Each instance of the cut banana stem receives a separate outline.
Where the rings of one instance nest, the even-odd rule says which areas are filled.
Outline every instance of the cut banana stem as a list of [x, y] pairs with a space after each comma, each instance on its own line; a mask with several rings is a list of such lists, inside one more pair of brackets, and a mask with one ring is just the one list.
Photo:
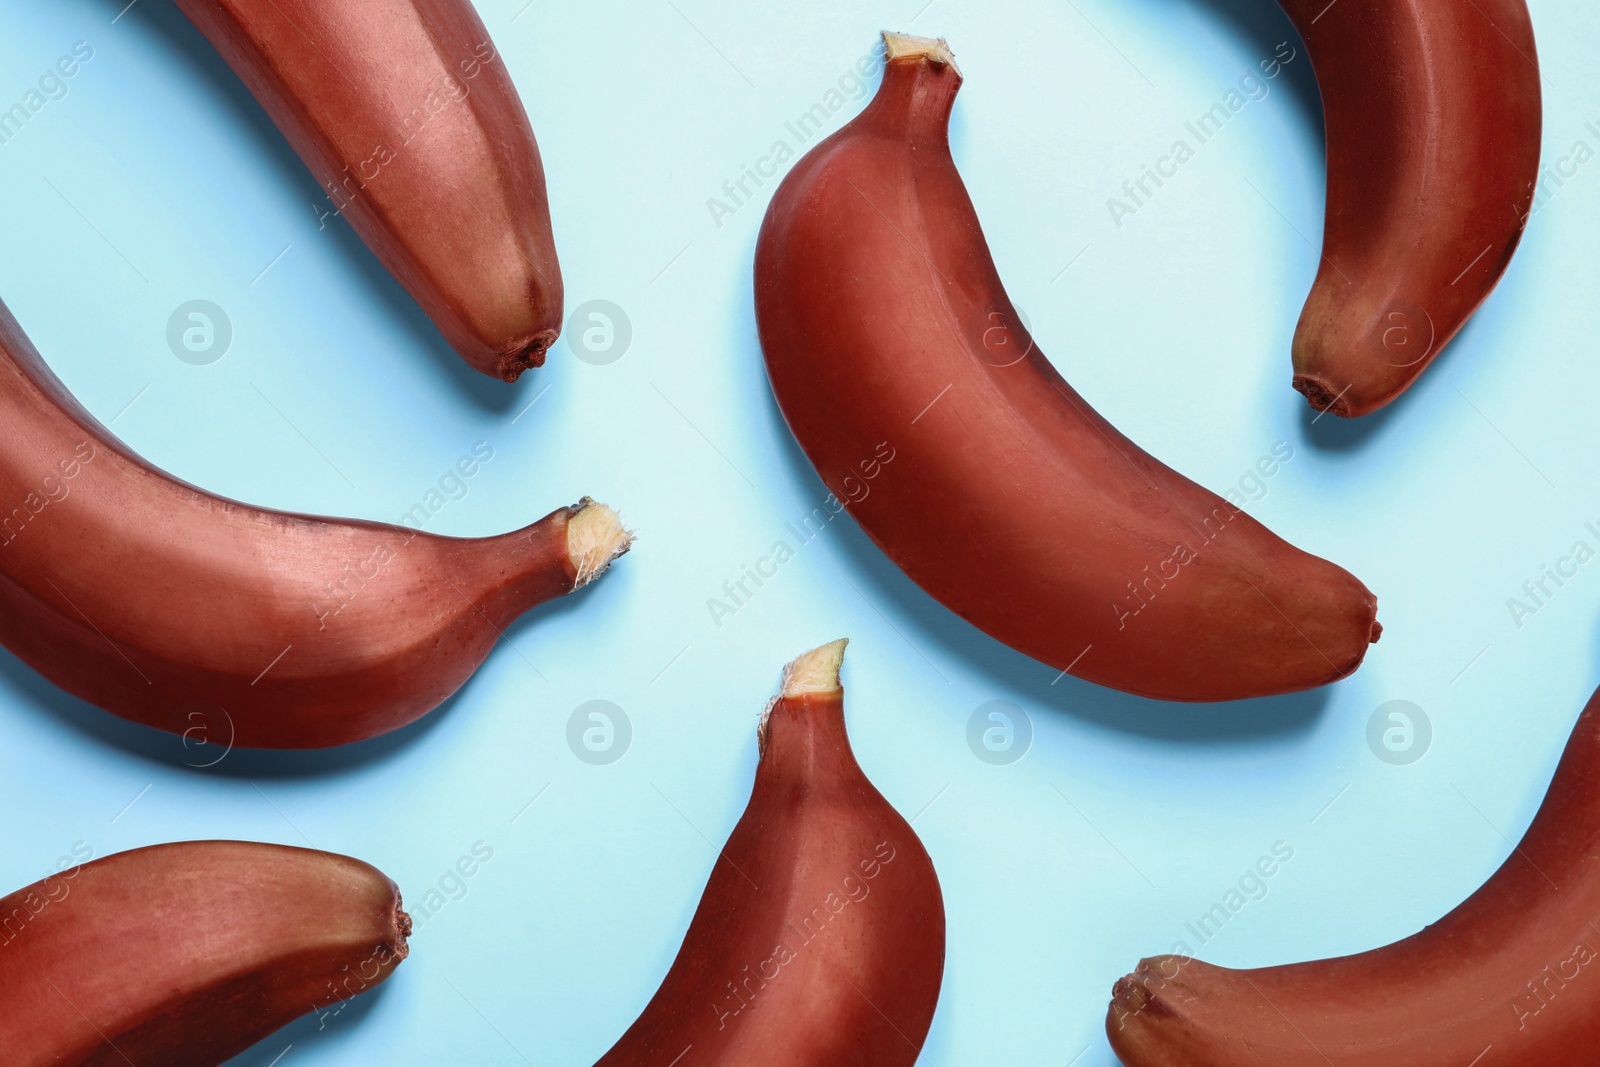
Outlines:
[[569, 520], [567, 531], [568, 556], [576, 574], [574, 588], [581, 588], [601, 576], [613, 561], [631, 548], [635, 536], [623, 526], [620, 516], [611, 508], [585, 497]]

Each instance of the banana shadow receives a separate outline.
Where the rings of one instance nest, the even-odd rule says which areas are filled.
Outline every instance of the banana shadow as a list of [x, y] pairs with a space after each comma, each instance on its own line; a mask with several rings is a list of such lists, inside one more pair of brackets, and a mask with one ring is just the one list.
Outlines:
[[[431, 712], [399, 729], [375, 738], [331, 748], [295, 750], [252, 749], [200, 742], [122, 718], [58, 688], [9, 651], [0, 646], [0, 688], [16, 693], [20, 702], [45, 711], [72, 733], [123, 753], [166, 768], [229, 779], [307, 781], [337, 776], [387, 759], [419, 743], [441, 725], [471, 693], [481, 671], [474, 672], [458, 690]], [[526, 629], [576, 610], [605, 582], [604, 577], [594, 585], [536, 607], [509, 626], [490, 652], [490, 656], [518, 656], [517, 649], [503, 647]]]
[[[1286, 738], [1310, 734], [1332, 697], [1327, 687], [1301, 693], [1216, 704], [1176, 704], [1130, 695], [1067, 676], [999, 642], [943, 606], [913, 582], [876, 547], [848, 513], [826, 525], [826, 533], [861, 582], [861, 590], [874, 607], [880, 607], [918, 652], [936, 663], [941, 659], [956, 659], [979, 671], [998, 694], [1011, 693], [1109, 729], [1166, 741], [1224, 743], [1245, 738]], [[757, 387], [763, 398], [753, 406], [790, 475], [799, 500], [820, 503], [830, 494], [789, 431], [763, 372]], [[741, 317], [735, 346], [742, 358], [762, 366], [750, 292], [750, 274], [742, 276]]]
[[1321, 415], [1308, 404], [1302, 403], [1300, 421], [1303, 440], [1315, 447], [1329, 452], [1354, 453], [1375, 444], [1403, 413], [1410, 410], [1425, 397], [1430, 397], [1448, 387], [1440, 369], [1450, 359], [1454, 351], [1471, 346], [1470, 338], [1477, 328], [1479, 320], [1475, 313], [1410, 387], [1381, 409], [1355, 419], [1342, 418], [1332, 414]]
[[[1221, 19], [1252, 53], [1265, 58], [1272, 56], [1279, 43], [1287, 41], [1298, 51], [1296, 59], [1284, 67], [1276, 83], [1287, 89], [1301, 123], [1326, 166], [1326, 127], [1320, 92], [1303, 38], [1275, 0], [1139, 0], [1148, 6], [1179, 7]], [[1323, 415], [1292, 391], [1284, 390], [1283, 401], [1299, 407], [1303, 441], [1317, 449], [1337, 453], [1355, 453], [1377, 444], [1392, 428], [1402, 424], [1401, 413], [1410, 410], [1429, 386], [1439, 386], [1439, 366], [1449, 359], [1453, 350], [1465, 344], [1477, 317], [1473, 317], [1465, 325], [1415, 383], [1392, 402], [1377, 411], [1353, 420], [1331, 414]]]
[[309, 779], [334, 776], [377, 761], [420, 740], [442, 722], [466, 690], [466, 685], [432, 712], [417, 721], [381, 737], [329, 749], [285, 750], [230, 748], [223, 744], [187, 743], [179, 736], [119, 717], [58, 688], [11, 653], [0, 648], [0, 682], [30, 706], [43, 709], [73, 733], [133, 757], [170, 769], [228, 778]]
[[[1272, 58], [1283, 41], [1295, 49], [1296, 55], [1269, 84], [1286, 91], [1298, 122], [1306, 129], [1308, 143], [1313, 144], [1326, 167], [1326, 129], [1322, 99], [1305, 42], [1276, 0], [1139, 0], [1148, 7], [1160, 7], [1168, 14], [1174, 7], [1186, 10], [1202, 21], [1220, 19], [1250, 53], [1263, 59]], [[1404, 404], [1410, 403], [1414, 388], [1380, 411], [1356, 420], [1344, 419], [1330, 413], [1325, 415], [1308, 405], [1298, 393], [1286, 388], [1277, 394], [1282, 402], [1299, 407], [1302, 440], [1316, 448], [1334, 452], [1356, 452], [1374, 443]], [[1287, 363], [1288, 346], [1272, 356]]]
[[[372, 1011], [391, 984], [392, 979], [372, 989], [319, 1012], [311, 1012], [297, 1019], [228, 1061], [222, 1067], [272, 1067], [282, 1058], [287, 1046], [307, 1049], [344, 1031], [354, 1031]], [[353, 1041], [358, 1039], [353, 1032], [337, 1040]]]
[[[329, 198], [264, 110], [217, 52], [171, 0], [142, 0], [128, 7], [125, 0], [103, 0], [112, 13], [125, 10], [120, 22], [133, 22], [148, 28], [150, 38], [162, 47], [167, 67], [178, 70], [203, 93], [225, 104], [236, 126], [247, 131], [269, 161], [276, 183], [293, 199], [334, 210]], [[537, 373], [526, 374], [512, 386], [470, 368], [449, 345], [425, 313], [341, 216], [328, 215], [322, 232], [350, 273], [358, 277], [389, 318], [404, 324], [409, 334], [429, 350], [433, 358], [426, 361], [434, 377], [487, 413], [504, 414], [526, 404], [525, 394]]]
[[1319, 411], [1297, 393], [1291, 393], [1291, 400], [1300, 410], [1299, 421], [1302, 441], [1322, 451], [1337, 453], [1356, 453], [1376, 444], [1400, 413], [1410, 408], [1416, 401], [1422, 387], [1420, 380], [1388, 404], [1374, 412], [1353, 419]]
[[[1259, 61], [1275, 59], [1279, 44], [1286, 42], [1297, 51], [1295, 58], [1281, 68], [1276, 79], [1266, 80], [1258, 65], [1249, 70], [1273, 87], [1286, 89], [1301, 122], [1308, 128], [1320, 150], [1325, 143], [1324, 113], [1319, 89], [1303, 40], [1291, 21], [1275, 0], [1136, 0], [1141, 6], [1161, 9], [1151, 14], [1150, 25], [1170, 24], [1172, 8], [1187, 9], [1203, 21], [1221, 19], [1235, 36], [1245, 44], [1247, 52]], [[1218, 85], [1218, 95], [1231, 86]]]

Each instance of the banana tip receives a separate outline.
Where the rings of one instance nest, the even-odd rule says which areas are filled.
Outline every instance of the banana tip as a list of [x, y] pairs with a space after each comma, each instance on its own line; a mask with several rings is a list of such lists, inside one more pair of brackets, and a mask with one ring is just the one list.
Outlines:
[[395, 897], [394, 912], [394, 924], [396, 932], [391, 949], [395, 962], [403, 961], [409, 956], [410, 950], [409, 941], [414, 925], [411, 916], [404, 909], [402, 900], [397, 892]]
[[1107, 1031], [1115, 1043], [1131, 1025], [1140, 1022], [1151, 1023], [1175, 1017], [1174, 1005], [1159, 992], [1184, 968], [1197, 962], [1182, 956], [1165, 955], [1141, 960], [1136, 969], [1115, 983], [1107, 1017]]
[[567, 533], [568, 554], [576, 573], [574, 589], [581, 588], [602, 575], [616, 558], [630, 550], [635, 535], [623, 526], [620, 516], [614, 509], [586, 497], [574, 506], [575, 512], [568, 520]]
[[1343, 418], [1353, 418], [1356, 413], [1348, 396], [1351, 387], [1347, 386], [1342, 390], [1335, 391], [1328, 383], [1312, 375], [1301, 374], [1293, 377], [1293, 388], [1304, 395], [1311, 406], [1320, 413], [1330, 413]]
[[1130, 974], [1117, 980], [1113, 988], [1113, 995], [1111, 1005], [1111, 1014], [1120, 1024], [1126, 1016], [1136, 1015], [1149, 1006], [1151, 999], [1149, 991], [1137, 974]]
[[518, 348], [501, 356], [497, 371], [499, 378], [508, 383], [515, 383], [524, 371], [542, 366], [545, 361], [547, 351], [559, 336], [556, 330], [544, 330], [534, 336], [530, 341]]

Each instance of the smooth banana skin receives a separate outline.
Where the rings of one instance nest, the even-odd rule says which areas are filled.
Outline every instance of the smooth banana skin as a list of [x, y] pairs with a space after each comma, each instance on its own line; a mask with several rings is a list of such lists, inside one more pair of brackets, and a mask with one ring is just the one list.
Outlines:
[[322, 185], [330, 201], [425, 311], [465, 362], [484, 373], [512, 382], [527, 368], [540, 366], [562, 327], [563, 286], [552, 234], [543, 166], [525, 110], [490, 36], [468, 0], [178, 0], [178, 5], [242, 79]]
[[218, 747], [317, 748], [361, 740], [404, 726], [442, 703], [482, 663], [506, 626], [529, 608], [593, 581], [631, 541], [612, 509], [586, 500], [516, 532], [490, 538], [448, 538], [379, 523], [319, 518], [255, 508], [209, 494], [149, 466], [88, 414], [52, 374], [8, 311], [0, 304], [0, 642], [56, 685], [118, 715]]
[[1366, 414], [1392, 401], [1422, 373], [1490, 293], [1508, 266], [1529, 217], [1538, 177], [1542, 123], [1540, 78], [1530, 17], [1524, 0], [1368, 0], [1330, 4], [1325, 0], [1279, 0], [1304, 39], [1321, 89], [1326, 123], [1327, 197], [1323, 257], [1293, 340], [1294, 385], [1316, 409], [1350, 417]]
[[787, 423], [823, 480], [879, 547], [927, 592], [986, 633], [1054, 667], [1106, 686], [1168, 700], [1217, 701], [1307, 689], [1352, 673], [1379, 632], [1374, 595], [1343, 569], [1291, 547], [1235, 506], [1160, 464], [1094, 412], [1034, 346], [1002, 287], [971, 202], [949, 153], [946, 124], [962, 78], [943, 42], [890, 34], [883, 85], [862, 114], [799, 160], [775, 194], [759, 234], [755, 267], [755, 311], [770, 381]]
[[1597, 1062], [1600, 1048], [1600, 699], [1598, 692], [1583, 709], [1541, 806], [1521, 842], [1491, 879], [1446, 917], [1403, 941], [1358, 955], [1254, 970], [1228, 970], [1176, 955], [1148, 959], [1116, 984], [1106, 1024], [1112, 1046], [1126, 1067], [1469, 1067], [1586, 1067]]
[[933, 864], [911, 828], [870, 783], [855, 760], [846, 734], [839, 671], [845, 643], [842, 639], [801, 656], [786, 668], [781, 693], [769, 703], [757, 733], [761, 752], [751, 801], [718, 858], [676, 960], [641, 1016], [597, 1067], [686, 1064], [708, 1067], [911, 1067], [930, 1027], [942, 979], [946, 933], [942, 897]]
[[70, 868], [0, 899], [0, 1062], [13, 1067], [215, 1067], [300, 1016], [348, 999], [383, 982], [407, 955], [411, 923], [394, 883], [370, 865], [341, 855], [275, 845], [224, 841], [198, 841], [141, 848]]

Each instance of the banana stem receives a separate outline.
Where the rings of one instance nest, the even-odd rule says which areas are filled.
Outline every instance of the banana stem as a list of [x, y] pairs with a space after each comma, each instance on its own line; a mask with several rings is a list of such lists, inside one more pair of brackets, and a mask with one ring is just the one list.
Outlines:
[[925, 58], [935, 66], [951, 66], [959, 76], [960, 71], [945, 38], [927, 38], [884, 30], [882, 34], [885, 44], [887, 61], [905, 58]]

